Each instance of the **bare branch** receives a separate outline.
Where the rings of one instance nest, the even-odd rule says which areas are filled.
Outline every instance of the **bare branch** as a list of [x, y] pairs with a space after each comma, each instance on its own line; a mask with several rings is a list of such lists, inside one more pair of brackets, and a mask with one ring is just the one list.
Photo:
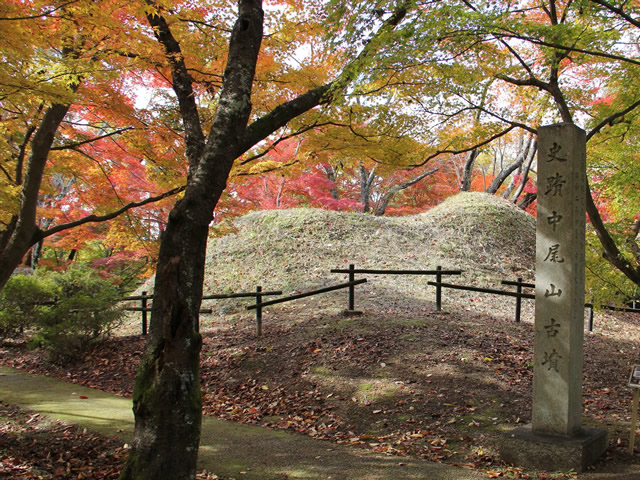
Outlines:
[[544, 46], [564, 51], [567, 53], [573, 52], [611, 60], [619, 61], [636, 65], [640, 65], [640, 60], [635, 60], [632, 58], [622, 56], [610, 53], [586, 49], [554, 43], [537, 38], [522, 35], [512, 32], [505, 31], [508, 33], [495, 33], [496, 36], [502, 36], [512, 38], [529, 42], [536, 45]]
[[[205, 145], [205, 139], [200, 120], [192, 85], [193, 81], [187, 69], [179, 43], [174, 37], [164, 17], [158, 14], [149, 13], [146, 18], [153, 29], [158, 41], [163, 47], [172, 72], [172, 85], [177, 97], [186, 136], [185, 143], [187, 147], [187, 156], [189, 160], [190, 173], [195, 171], [201, 154]], [[148, 5], [155, 6], [152, 0], [147, 0]]]
[[0, 17], [0, 21], [15, 21], [30, 20], [39, 19], [45, 16], [49, 16], [53, 15], [57, 11], [63, 9], [68, 6], [78, 2], [78, 0], [71, 0], [59, 6], [38, 14], [37, 15], [18, 17]]
[[620, 7], [615, 6], [603, 0], [591, 0], [592, 2], [604, 7], [611, 12], [621, 17], [629, 23], [638, 28], [640, 28], [640, 20], [633, 18]]

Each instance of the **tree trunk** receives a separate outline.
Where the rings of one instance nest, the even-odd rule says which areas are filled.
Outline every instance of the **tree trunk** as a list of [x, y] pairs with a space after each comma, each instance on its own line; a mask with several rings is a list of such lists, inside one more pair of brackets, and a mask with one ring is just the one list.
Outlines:
[[332, 165], [328, 165], [323, 167], [323, 169], [327, 177], [334, 185], [330, 188], [330, 194], [333, 200], [338, 200], [340, 199], [336, 184], [337, 177], [334, 169]]
[[33, 269], [37, 269], [39, 262], [40, 259], [42, 255], [43, 244], [43, 240], [36, 243], [36, 244], [32, 246], [30, 255], [31, 259], [31, 266]]
[[213, 211], [223, 191], [234, 160], [240, 155], [251, 107], [251, 89], [262, 36], [263, 14], [260, 1], [240, 0], [239, 15], [231, 36], [228, 63], [225, 73], [218, 107], [206, 144], [203, 136], [189, 76], [177, 42], [163, 17], [151, 13], [148, 19], [172, 64], [173, 82], [185, 126], [189, 172], [185, 196], [172, 210], [162, 238], [156, 273], [149, 337], [138, 371], [133, 397], [135, 420], [134, 439], [131, 452], [121, 476], [121, 480], [193, 480], [195, 476], [201, 424], [201, 399], [199, 361], [202, 340], [199, 331], [199, 313], [202, 296], [206, 247], [209, 225], [213, 218]]
[[523, 199], [519, 202], [517, 204], [518, 207], [524, 210], [530, 206], [537, 198], [537, 193], [526, 193]]
[[201, 421], [201, 397], [199, 367], [201, 340], [198, 327], [205, 259], [205, 253], [210, 215], [203, 214], [214, 200], [213, 196], [196, 198], [190, 190], [185, 198], [177, 203], [170, 215], [166, 230], [163, 235], [156, 274], [149, 335], [146, 348], [140, 362], [133, 397], [135, 428], [133, 447], [121, 476], [122, 479], [162, 479], [192, 480], [195, 476]]
[[360, 184], [361, 188], [360, 193], [361, 202], [363, 205], [363, 213], [368, 213], [370, 209], [370, 203], [371, 187], [375, 176], [376, 166], [370, 172], [366, 170], [365, 166], [361, 162], [360, 167]]
[[537, 152], [537, 140], [534, 142], [529, 155], [520, 184], [513, 198], [513, 203], [517, 204], [518, 200], [524, 189], [529, 178], [529, 173], [531, 169], [532, 164]]
[[473, 168], [475, 161], [480, 153], [478, 149], [475, 149], [468, 153], [467, 159], [464, 166], [461, 184], [460, 191], [465, 192], [470, 191], [472, 178]]
[[385, 194], [380, 203], [377, 207], [374, 214], [376, 216], [381, 216], [385, 214], [386, 210], [391, 199], [399, 192], [411, 186], [416, 184], [426, 177], [438, 171], [439, 167], [426, 172], [411, 180], [401, 184], [391, 187], [387, 193]]
[[522, 147], [522, 141], [520, 146], [520, 150], [514, 161], [505, 168], [503, 167], [486, 190], [486, 193], [495, 194], [507, 178], [517, 169], [521, 167], [526, 159], [529, 158], [529, 153], [534, 141], [532, 135], [528, 140], [526, 146]]
[[33, 135], [31, 143], [31, 153], [27, 163], [26, 173], [22, 184], [20, 210], [18, 214], [0, 235], [0, 245], [2, 249], [0, 253], [0, 289], [2, 289], [31, 247], [40, 240], [39, 233], [40, 231], [36, 225], [36, 212], [38, 197], [46, 163], [56, 133], [59, 126], [69, 109], [69, 105], [53, 104], [48, 109], [43, 117], [39, 127]]

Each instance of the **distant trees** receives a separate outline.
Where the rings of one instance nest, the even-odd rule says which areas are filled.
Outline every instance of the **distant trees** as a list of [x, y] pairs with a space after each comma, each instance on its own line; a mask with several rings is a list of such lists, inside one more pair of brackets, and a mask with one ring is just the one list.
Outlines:
[[[232, 178], [228, 189], [223, 197], [217, 211], [220, 216], [239, 215], [251, 210], [292, 208], [304, 206], [335, 210], [346, 210], [371, 213], [377, 216], [385, 215], [390, 211], [395, 215], [419, 212], [437, 204], [455, 191], [447, 162], [439, 160], [437, 168], [397, 169], [391, 166], [374, 165], [369, 171], [363, 162], [357, 168], [347, 167], [342, 163], [337, 168], [326, 162], [320, 163], [315, 159], [302, 159], [296, 160], [283, 158], [279, 161], [269, 160], [262, 163], [262, 167], [271, 166], [271, 171], [259, 170]], [[398, 194], [407, 191], [397, 202], [392, 203]], [[273, 158], [273, 151], [267, 158]], [[432, 176], [431, 181], [424, 180]]]
[[[481, 189], [490, 194], [500, 194], [525, 210], [536, 198], [536, 177], [531, 178], [532, 170], [537, 152], [537, 142], [535, 136], [528, 132], [521, 132], [519, 136], [508, 135], [496, 141], [495, 144], [482, 150], [475, 149], [467, 154], [460, 171], [460, 191], [470, 191], [474, 178], [480, 168], [483, 181]], [[479, 157], [489, 162], [477, 169], [477, 161]], [[509, 180], [508, 185], [504, 183]]]

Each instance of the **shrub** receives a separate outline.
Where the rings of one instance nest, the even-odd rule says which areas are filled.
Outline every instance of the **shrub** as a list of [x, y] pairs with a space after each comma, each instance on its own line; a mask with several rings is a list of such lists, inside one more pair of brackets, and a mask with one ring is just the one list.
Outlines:
[[35, 275], [13, 275], [0, 292], [0, 342], [9, 336], [14, 336], [35, 324], [44, 316], [48, 315], [56, 293], [55, 284], [49, 280]]
[[120, 294], [116, 287], [89, 268], [73, 266], [61, 273], [51, 273], [46, 276], [55, 286], [57, 300], [46, 313], [37, 317], [37, 332], [31, 339], [31, 345], [47, 348], [51, 361], [62, 362], [75, 360], [92, 347], [94, 343], [109, 334], [121, 318], [122, 310], [117, 308]]

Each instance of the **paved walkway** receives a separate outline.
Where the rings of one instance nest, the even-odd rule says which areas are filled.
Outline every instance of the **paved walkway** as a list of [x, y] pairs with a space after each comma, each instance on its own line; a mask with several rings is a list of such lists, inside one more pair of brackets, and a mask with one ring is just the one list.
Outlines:
[[[488, 478], [476, 472], [432, 462], [380, 455], [364, 450], [313, 439], [305, 436], [270, 430], [262, 427], [239, 424], [206, 417], [203, 422], [199, 460], [200, 466], [220, 476], [251, 480], [281, 480], [285, 478], [292, 480], [402, 480], [406, 479], [451, 480], [472, 480]], [[109, 436], [118, 435], [126, 442], [131, 440], [133, 429], [133, 417], [130, 400], [96, 390], [37, 375], [33, 375], [0, 366], [0, 400], [7, 403], [22, 406], [63, 421], [97, 431]]]

